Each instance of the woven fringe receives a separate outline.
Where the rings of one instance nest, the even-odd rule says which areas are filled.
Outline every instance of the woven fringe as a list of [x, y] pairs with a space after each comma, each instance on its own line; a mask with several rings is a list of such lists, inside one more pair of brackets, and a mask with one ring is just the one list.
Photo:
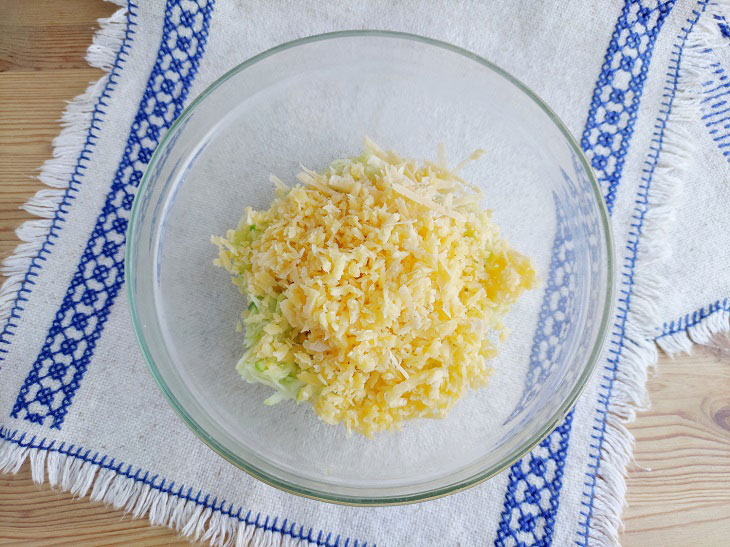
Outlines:
[[177, 530], [182, 536], [218, 546], [233, 547], [304, 547], [312, 545], [309, 541], [264, 529], [195, 502], [154, 488], [147, 484], [119, 474], [113, 470], [100, 468], [98, 464], [78, 458], [43, 449], [27, 448], [3, 439], [0, 443], [0, 473], [16, 473], [26, 460], [30, 460], [33, 480], [38, 483], [48, 482], [50, 486], [80, 497], [89, 495], [91, 500], [102, 502], [137, 518], [147, 516], [152, 524], [166, 526]]
[[697, 323], [685, 329], [672, 334], [663, 336], [657, 339], [657, 343], [661, 349], [669, 355], [674, 355], [678, 353], [690, 353], [694, 344], [707, 346], [711, 346], [714, 338], [718, 335], [730, 332], [730, 312], [722, 310], [720, 310], [706, 317]]
[[[37, 258], [44, 243], [49, 236], [52, 221], [66, 192], [79, 157], [83, 149], [92, 119], [93, 111], [101, 93], [107, 83], [116, 55], [122, 44], [126, 27], [127, 7], [121, 7], [111, 17], [99, 20], [100, 30], [95, 34], [92, 45], [87, 50], [86, 60], [92, 66], [107, 71], [105, 75], [95, 83], [90, 84], [87, 90], [69, 103], [61, 119], [62, 132], [53, 140], [53, 157], [45, 162], [41, 169], [39, 180], [49, 187], [39, 190], [22, 208], [40, 219], [27, 221], [15, 231], [21, 242], [12, 255], [3, 261], [0, 271], [6, 278], [0, 290], [0, 323], [7, 320], [16, 301], [19, 291], [33, 260]], [[108, 0], [118, 5], [125, 5], [124, 0]]]
[[[693, 150], [687, 129], [688, 123], [695, 118], [699, 108], [701, 70], [706, 57], [702, 54], [707, 48], [727, 46], [712, 16], [730, 8], [730, 0], [722, 0], [708, 6], [707, 11], [695, 25], [685, 44], [679, 66], [678, 87], [664, 133], [661, 153], [653, 175], [638, 253], [630, 308], [626, 323], [626, 335], [621, 362], [613, 387], [595, 492], [595, 496], [588, 543], [599, 547], [618, 546], [626, 491], [626, 468], [632, 458], [634, 438], [625, 425], [635, 419], [636, 411], [647, 410], [649, 403], [646, 387], [648, 373], [655, 371], [658, 355], [654, 327], [661, 321], [655, 303], [667, 288], [666, 281], [651, 266], [667, 259], [671, 250], [667, 233], [674, 220], [677, 201], [681, 199], [682, 175], [692, 167]], [[687, 349], [693, 342], [706, 342], [713, 333], [728, 330], [728, 314], [718, 313], [672, 338], [663, 337], [662, 347]]]
[[[699, 70], [706, 61], [701, 52], [707, 48], [718, 48], [727, 47], [727, 39], [723, 37], [716, 22], [711, 16], [727, 14], [730, 10], [730, 2], [726, 0], [719, 0], [713, 3], [705, 16], [696, 24], [695, 39], [689, 41], [692, 47], [688, 49], [688, 77], [692, 82], [694, 92], [691, 101], [695, 104], [699, 102]], [[697, 323], [675, 333], [657, 338], [656, 342], [661, 349], [669, 355], [674, 355], [678, 353], [690, 353], [693, 345], [710, 345], [714, 336], [730, 332], [730, 312], [720, 310], [706, 317]]]

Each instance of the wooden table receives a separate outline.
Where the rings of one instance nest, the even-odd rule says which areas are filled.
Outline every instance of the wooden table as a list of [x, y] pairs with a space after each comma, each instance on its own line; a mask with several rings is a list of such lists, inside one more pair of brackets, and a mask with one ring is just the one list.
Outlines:
[[[636, 462], [629, 470], [623, 545], [647, 547], [729, 545], [730, 539], [730, 353], [728, 340], [720, 340], [714, 348], [697, 349], [693, 356], [660, 359], [659, 374], [649, 381], [652, 409], [640, 415], [630, 429], [637, 438], [635, 453]], [[51, 152], [50, 143], [59, 130], [58, 120], [67, 100], [82, 92], [88, 83], [100, 77], [100, 71], [89, 68], [83, 58], [98, 18], [110, 15], [115, 8], [98, 0], [0, 0], [0, 257], [9, 255], [17, 243], [13, 230], [30, 216], [18, 208], [42, 185], [32, 177]], [[98, 503], [52, 491], [47, 485], [33, 485], [27, 463], [16, 476], [0, 475], [0, 542], [91, 544], [125, 543], [151, 545], [177, 543], [188, 544], [167, 528], [152, 527], [144, 520], [133, 520]]]

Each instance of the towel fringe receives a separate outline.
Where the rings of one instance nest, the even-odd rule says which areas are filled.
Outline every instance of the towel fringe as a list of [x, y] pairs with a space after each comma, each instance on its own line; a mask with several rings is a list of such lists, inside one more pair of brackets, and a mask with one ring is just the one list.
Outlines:
[[[701, 96], [701, 68], [706, 64], [706, 57], [704, 53], [708, 48], [722, 48], [728, 46], [728, 39], [723, 35], [719, 26], [714, 19], [713, 15], [724, 15], [730, 8], [730, 0], [719, 0], [709, 7], [707, 16], [703, 17], [697, 24], [693, 33], [688, 40], [688, 46], [686, 50], [686, 59], [688, 63], [687, 74], [690, 81], [688, 86], [691, 97], [692, 103], [689, 113], [695, 115]], [[718, 310], [697, 322], [675, 333], [664, 335], [656, 339], [658, 346], [669, 355], [674, 355], [678, 353], [690, 353], [694, 344], [709, 345], [714, 337], [721, 334], [730, 332], [730, 312], [723, 310]], [[678, 200], [680, 191], [675, 191], [672, 197], [674, 201]]]
[[[637, 257], [630, 308], [626, 323], [626, 337], [620, 366], [613, 386], [595, 491], [595, 495], [588, 544], [603, 547], [619, 545], [619, 535], [623, 526], [621, 516], [625, 503], [627, 466], [632, 460], [634, 437], [625, 425], [635, 420], [636, 412], [649, 408], [649, 401], [646, 386], [648, 373], [655, 370], [658, 357], [655, 327], [660, 321], [656, 303], [667, 288], [667, 281], [651, 266], [667, 259], [672, 251], [667, 232], [674, 222], [676, 207], [682, 192], [682, 176], [692, 167], [694, 148], [688, 134], [688, 125], [696, 116], [700, 101], [703, 52], [711, 47], [727, 47], [727, 43], [713, 17], [730, 8], [730, 0], [719, 0], [708, 6], [707, 11], [695, 25], [686, 42], [680, 58], [677, 82], [679, 86], [664, 130], [660, 158], [655, 168], [646, 207]], [[713, 333], [727, 331], [730, 327], [730, 313], [718, 313], [672, 337], [664, 337], [659, 344], [665, 351], [687, 350], [692, 342], [707, 342]]]
[[712, 345], [713, 339], [719, 335], [730, 332], [730, 311], [722, 310], [718, 310], [690, 326], [671, 334], [664, 335], [657, 339], [657, 343], [664, 352], [671, 356], [680, 353], [691, 353], [694, 344], [707, 346]]
[[124, 512], [134, 518], [147, 517], [152, 524], [166, 526], [177, 530], [181, 536], [218, 546], [233, 547], [301, 547], [310, 546], [317, 542], [281, 534], [223, 512], [221, 506], [214, 507], [189, 498], [183, 493], [166, 492], [140, 480], [120, 474], [115, 470], [102, 467], [100, 463], [46, 449], [25, 447], [6, 439], [0, 439], [0, 473], [17, 473], [26, 460], [30, 461], [32, 477], [35, 483], [47, 482], [50, 486], [78, 497], [90, 496], [90, 500], [104, 503]]

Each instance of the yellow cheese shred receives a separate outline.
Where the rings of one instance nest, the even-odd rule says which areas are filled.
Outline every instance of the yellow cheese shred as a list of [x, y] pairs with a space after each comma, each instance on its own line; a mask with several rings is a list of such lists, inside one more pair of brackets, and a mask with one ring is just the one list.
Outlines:
[[[247, 208], [238, 229], [211, 238], [220, 251], [215, 264], [225, 268], [249, 302], [242, 314], [245, 350], [236, 368], [246, 381], [266, 384], [276, 391], [264, 402], [271, 404], [287, 399], [309, 402], [324, 423], [343, 423], [348, 430], [371, 436], [378, 431], [399, 429], [406, 419], [443, 417], [467, 389], [484, 386], [492, 372], [486, 361], [497, 353], [493, 336], [507, 333], [501, 320], [513, 302], [536, 281], [531, 261], [508, 246], [485, 210], [480, 208], [481, 192], [456, 174], [464, 162], [450, 172], [441, 156], [438, 163], [419, 164], [382, 149], [366, 137], [363, 155], [335, 161], [321, 174], [303, 168], [293, 189], [272, 176], [278, 194], [268, 210], [259, 211]], [[480, 150], [464, 161], [482, 156]]]

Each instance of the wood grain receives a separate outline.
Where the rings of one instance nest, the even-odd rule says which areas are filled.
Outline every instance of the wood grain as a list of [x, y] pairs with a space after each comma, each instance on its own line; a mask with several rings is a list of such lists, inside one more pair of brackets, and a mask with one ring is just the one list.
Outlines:
[[[636, 463], [629, 473], [623, 544], [627, 547], [713, 546], [727, 545], [730, 534], [730, 359], [725, 351], [700, 349], [692, 357], [660, 360], [659, 374], [648, 383], [653, 405], [630, 427], [637, 439], [635, 453]], [[50, 142], [59, 131], [58, 120], [67, 100], [82, 92], [89, 83], [101, 75], [82, 60], [97, 18], [109, 16], [115, 7], [97, 0], [0, 0], [0, 257], [8, 256], [17, 243], [13, 230], [30, 216], [19, 208], [41, 185], [33, 178], [39, 166], [51, 155]], [[33, 485], [27, 463], [16, 476], [0, 475], [0, 544], [87, 545], [133, 544], [138, 545], [189, 544], [173, 531], [149, 525], [145, 520], [133, 520], [106, 506], [52, 491], [47, 485]]]
[[17, 476], [0, 475], [0, 544], [27, 544], [31, 542], [40, 545], [115, 545], [124, 544], [149, 546], [160, 545], [190, 545], [191, 543], [181, 538], [173, 531], [167, 528], [150, 526], [145, 519], [133, 519], [100, 503], [94, 503], [87, 500], [76, 500], [69, 494], [55, 492], [46, 485], [36, 485], [31, 481], [29, 464], [25, 464]]
[[97, 0], [20, 0], [0, 0], [0, 71], [35, 71], [51, 69], [88, 69], [84, 56], [89, 43], [98, 18], [107, 17], [116, 9], [113, 5]]
[[730, 358], [713, 349], [699, 348], [692, 355], [675, 359], [661, 358], [658, 375], [649, 381], [652, 408], [641, 414], [630, 429], [636, 438], [635, 463], [628, 477], [628, 507], [624, 514], [626, 530], [623, 536], [624, 546], [646, 547], [727, 545], [730, 537]]

